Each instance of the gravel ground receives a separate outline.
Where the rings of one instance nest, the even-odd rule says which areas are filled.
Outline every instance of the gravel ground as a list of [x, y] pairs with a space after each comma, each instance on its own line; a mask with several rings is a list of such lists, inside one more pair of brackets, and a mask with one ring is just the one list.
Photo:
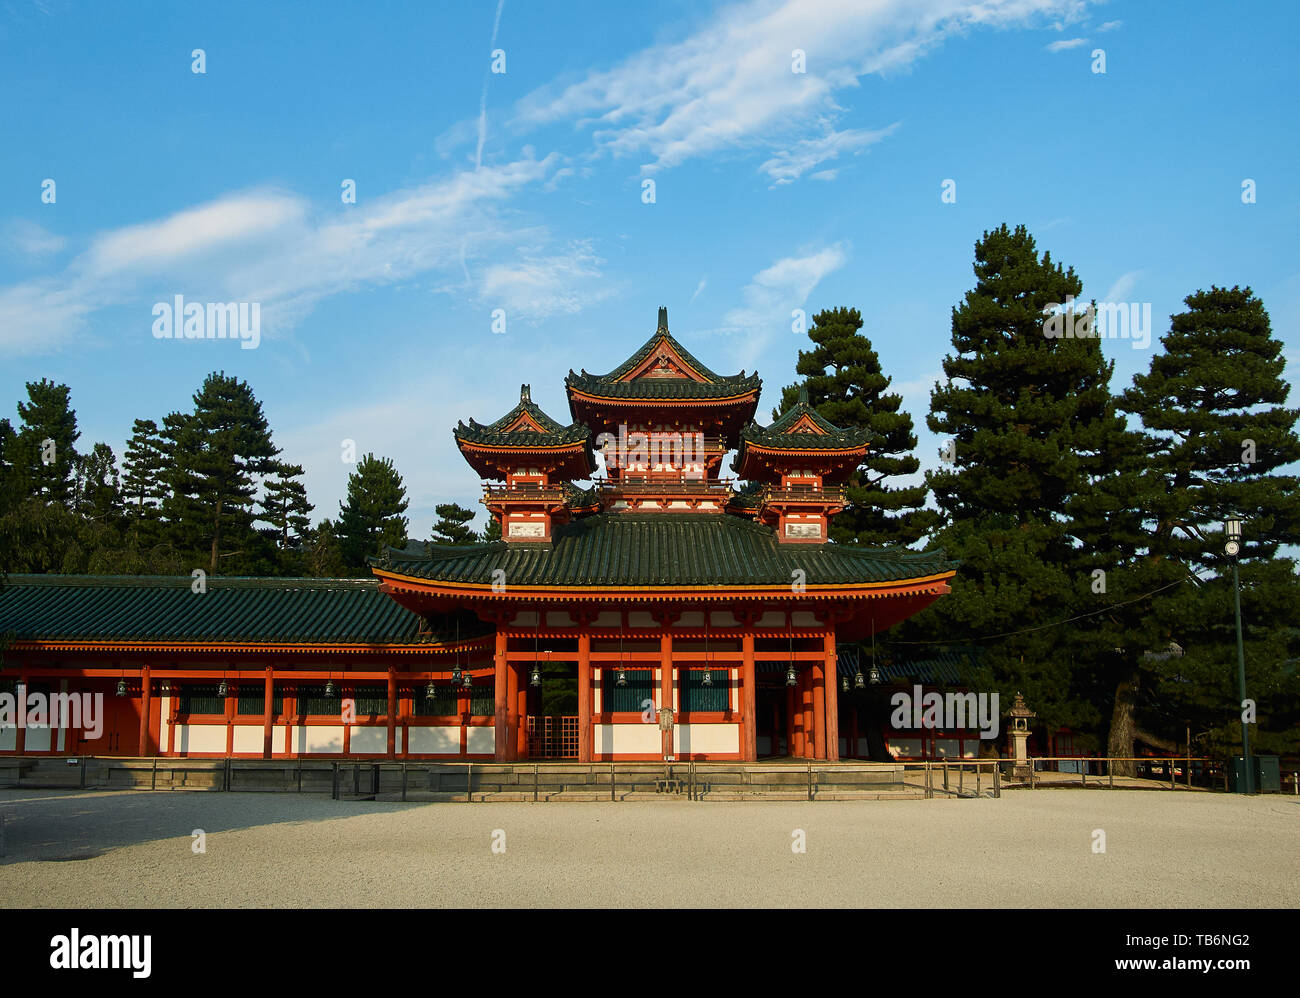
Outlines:
[[[7, 907], [431, 907], [446, 906], [721, 907], [762, 906], [1294, 907], [1300, 892], [1300, 799], [1274, 795], [1250, 799], [1222, 794], [1069, 790], [1007, 792], [1001, 799], [828, 802], [696, 803], [685, 801], [598, 803], [390, 804], [282, 794], [31, 791], [0, 791], [4, 854], [0, 861], [0, 905]], [[206, 853], [194, 853], [194, 829], [206, 832]], [[1105, 853], [1093, 852], [1094, 830], [1105, 831]], [[806, 853], [792, 851], [796, 829], [806, 836]]]

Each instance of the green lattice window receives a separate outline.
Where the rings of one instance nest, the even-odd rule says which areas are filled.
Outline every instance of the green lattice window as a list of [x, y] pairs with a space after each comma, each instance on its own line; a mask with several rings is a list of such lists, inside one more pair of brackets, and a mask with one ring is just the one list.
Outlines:
[[458, 689], [450, 684], [435, 685], [435, 695], [432, 699], [425, 697], [426, 687], [419, 687], [414, 692], [413, 712], [418, 716], [450, 716], [458, 713]]
[[[237, 714], [243, 716], [262, 716], [264, 712], [264, 702], [265, 692], [262, 686], [241, 686], [238, 691], [237, 702]], [[272, 710], [273, 716], [278, 716], [282, 713], [283, 703], [283, 694], [278, 690], [273, 692]]]
[[298, 693], [298, 711], [299, 715], [318, 716], [340, 716], [342, 709], [341, 698], [336, 691], [335, 696], [329, 697], [324, 696], [324, 685], [300, 686]]
[[225, 698], [218, 695], [218, 687], [214, 685], [182, 686], [179, 697], [179, 712], [189, 714], [225, 715]]
[[387, 688], [380, 686], [374, 687], [355, 687], [352, 692], [352, 696], [355, 701], [355, 711], [357, 716], [376, 715], [387, 715]]
[[[719, 712], [727, 710], [730, 704], [729, 670], [723, 669], [703, 670], [682, 670], [679, 674], [681, 685], [679, 694], [682, 712]], [[704, 677], [707, 671], [713, 681], [711, 686], [704, 685]]]
[[470, 707], [471, 716], [486, 717], [495, 716], [495, 690], [494, 685], [476, 683], [471, 690]]
[[643, 704], [645, 700], [657, 701], [654, 686], [654, 671], [650, 669], [626, 669], [626, 685], [621, 687], [617, 685], [618, 669], [603, 669], [602, 674], [602, 704], [604, 712], [630, 712], [641, 713], [644, 709]]

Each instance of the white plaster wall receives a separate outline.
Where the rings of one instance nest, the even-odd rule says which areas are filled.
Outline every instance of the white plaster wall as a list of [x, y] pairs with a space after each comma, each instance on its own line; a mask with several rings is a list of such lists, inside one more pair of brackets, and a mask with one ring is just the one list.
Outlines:
[[466, 748], [467, 754], [494, 754], [496, 749], [495, 742], [495, 726], [474, 726], [467, 728]]
[[374, 726], [351, 726], [349, 746], [351, 753], [374, 754], [382, 754], [387, 752], [387, 728]]
[[786, 614], [774, 611], [768, 611], [763, 614], [756, 623], [755, 627], [766, 628], [783, 628], [787, 626]]
[[17, 731], [16, 727], [6, 727], [0, 730], [0, 751], [15, 751], [17, 743]]
[[695, 723], [678, 725], [674, 730], [674, 746], [677, 753], [738, 753], [740, 745], [739, 734], [739, 725], [735, 723]]
[[662, 750], [661, 732], [657, 724], [631, 723], [633, 724], [607, 724], [594, 726], [593, 744], [597, 753], [661, 754]]
[[252, 753], [261, 754], [264, 748], [263, 741], [264, 729], [260, 726], [234, 725], [232, 746], [235, 753]]
[[179, 724], [176, 729], [175, 743], [176, 749], [179, 753], [202, 752], [213, 752], [226, 753], [226, 724], [205, 725], [197, 724]]
[[792, 614], [793, 623], [795, 627], [814, 627], [818, 626], [818, 622], [814, 613], [807, 611], [797, 611]]
[[[171, 703], [170, 695], [165, 694], [160, 697], [159, 707], [160, 715], [160, 724], [159, 747], [160, 751], [165, 751], [168, 741], [168, 736], [171, 725], [169, 720]], [[276, 744], [283, 744], [282, 741]]]
[[291, 739], [288, 733], [291, 727], [287, 725], [273, 725], [272, 746], [273, 754], [283, 753], [287, 751], [291, 752], [293, 747]]
[[47, 727], [27, 727], [25, 735], [25, 751], [49, 751], [51, 746], [51, 729]]
[[598, 614], [592, 624], [592, 628], [616, 628], [620, 626], [621, 618], [621, 614], [613, 611], [605, 611]]
[[450, 726], [414, 726], [409, 728], [409, 752], [415, 754], [460, 754], [460, 725]]
[[573, 620], [571, 614], [566, 611], [546, 611], [545, 618], [547, 626], [557, 626], [564, 627], [573, 626]]
[[738, 626], [738, 621], [735, 616], [731, 611], [713, 611], [710, 616], [710, 621], [713, 627], [731, 627]]
[[296, 727], [295, 742], [295, 751], [299, 753], [342, 753], [344, 728], [342, 725], [327, 725], [323, 726], [307, 725], [300, 725]]

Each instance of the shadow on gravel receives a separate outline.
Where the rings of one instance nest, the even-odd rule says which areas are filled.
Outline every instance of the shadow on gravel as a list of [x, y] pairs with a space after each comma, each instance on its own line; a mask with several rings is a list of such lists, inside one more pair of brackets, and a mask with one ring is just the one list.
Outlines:
[[148, 842], [184, 837], [193, 840], [196, 830], [206, 835], [261, 826], [334, 820], [379, 811], [422, 806], [418, 804], [367, 805], [359, 802], [341, 802], [315, 796], [257, 793], [211, 793], [197, 792], [12, 790], [0, 792], [0, 867], [20, 862], [73, 862], [96, 858], [114, 850]]

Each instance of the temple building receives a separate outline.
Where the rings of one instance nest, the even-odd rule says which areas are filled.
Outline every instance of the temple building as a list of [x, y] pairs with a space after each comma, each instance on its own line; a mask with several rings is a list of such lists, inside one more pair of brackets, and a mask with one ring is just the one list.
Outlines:
[[872, 444], [867, 431], [832, 426], [803, 397], [766, 428], [754, 421], [762, 382], [756, 374], [718, 375], [672, 337], [662, 308], [656, 330], [638, 350], [608, 374], [568, 373], [569, 423], [542, 412], [525, 384], [514, 407], [493, 422], [462, 421], [453, 432], [459, 452], [484, 482], [483, 502], [501, 529], [501, 540], [456, 547], [413, 544], [372, 558], [373, 580], [209, 579], [201, 592], [186, 578], [14, 576], [0, 590], [0, 631], [10, 634], [2, 675], [11, 690], [103, 693], [106, 717], [99, 736], [36, 725], [0, 730], [0, 753], [407, 759], [745, 760], [784, 756], [832, 761], [867, 757], [869, 726], [855, 694], [865, 683], [853, 650], [947, 593], [956, 566], [941, 554], [828, 543], [828, 523], [845, 505], [844, 488]]

